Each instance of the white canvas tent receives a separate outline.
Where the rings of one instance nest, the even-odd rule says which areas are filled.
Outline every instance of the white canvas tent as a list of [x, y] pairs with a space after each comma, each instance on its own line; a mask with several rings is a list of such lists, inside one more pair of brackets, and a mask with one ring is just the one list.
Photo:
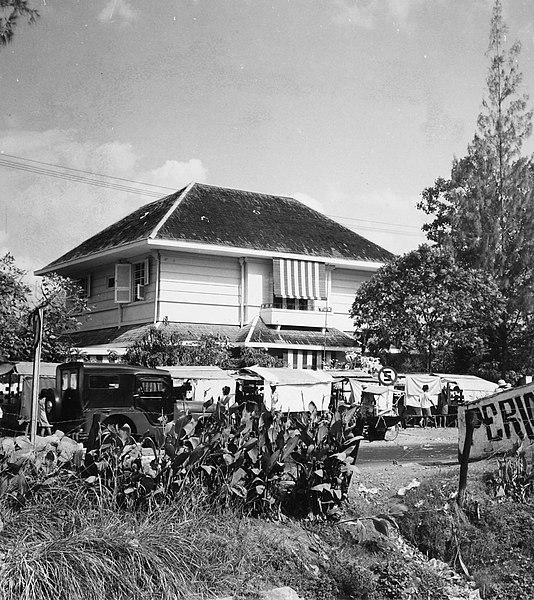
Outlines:
[[192, 400], [203, 403], [211, 399], [216, 403], [223, 394], [222, 391], [223, 387], [229, 387], [231, 395], [235, 394], [236, 381], [221, 369], [215, 366], [169, 366], [171, 367], [160, 367], [170, 373], [174, 387], [179, 387], [190, 382], [192, 389]]
[[497, 384], [473, 375], [466, 375], [444, 374], [437, 373], [436, 375], [440, 377], [443, 388], [449, 383], [449, 386], [456, 385], [462, 390], [464, 402], [471, 402], [479, 399], [494, 393], [496, 389]]
[[253, 366], [241, 370], [242, 373], [254, 375], [264, 381], [263, 400], [267, 409], [271, 409], [272, 403], [273, 387], [277, 397], [276, 410], [283, 412], [300, 412], [309, 410], [309, 406], [312, 401], [319, 411], [328, 410], [331, 392], [332, 378], [326, 371], [320, 371], [280, 368], [265, 368]]
[[337, 400], [352, 405], [356, 404], [359, 405], [362, 401], [362, 393], [366, 385], [378, 384], [378, 380], [372, 375], [365, 371], [356, 369], [352, 370], [331, 370], [327, 373], [331, 375], [335, 383], [334, 390], [338, 390]]
[[405, 405], [408, 407], [420, 407], [420, 401], [419, 399], [422, 393], [424, 384], [428, 386], [428, 393], [433, 404], [438, 405], [438, 397], [442, 389], [441, 379], [439, 375], [427, 374], [405, 374]]
[[[9, 412], [14, 416], [11, 418], [16, 418], [18, 409], [18, 422], [28, 422], [31, 417], [32, 394], [33, 372], [33, 362], [19, 362], [17, 363], [5, 363], [0, 366], [0, 375], [4, 382], [5, 404], [13, 405]], [[59, 363], [53, 363], [41, 362], [39, 369], [39, 383], [38, 390], [45, 389], [54, 389], [56, 384], [56, 368]]]
[[366, 394], [372, 395], [374, 408], [374, 416], [394, 416], [393, 403], [394, 391], [392, 386], [387, 386], [368, 384], [370, 385], [363, 384], [363, 393]]

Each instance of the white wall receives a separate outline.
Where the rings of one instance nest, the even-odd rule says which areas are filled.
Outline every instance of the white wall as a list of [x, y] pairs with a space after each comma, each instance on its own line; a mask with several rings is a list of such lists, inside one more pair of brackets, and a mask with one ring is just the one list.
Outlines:
[[255, 260], [247, 259], [245, 263], [245, 323], [251, 321], [260, 311], [262, 304], [272, 302], [272, 261], [266, 260]]
[[350, 332], [354, 332], [354, 326], [349, 314], [351, 308], [357, 291], [362, 282], [369, 280], [372, 274], [367, 272], [357, 271], [345, 269], [334, 269], [331, 273], [331, 289], [329, 303], [331, 310], [328, 316], [328, 326], [337, 328], [343, 331]]
[[208, 256], [194, 254], [162, 253], [160, 272], [160, 297], [159, 320], [167, 319], [172, 322], [185, 322], [207, 324], [239, 325], [240, 290], [241, 274], [239, 260], [235, 258]]

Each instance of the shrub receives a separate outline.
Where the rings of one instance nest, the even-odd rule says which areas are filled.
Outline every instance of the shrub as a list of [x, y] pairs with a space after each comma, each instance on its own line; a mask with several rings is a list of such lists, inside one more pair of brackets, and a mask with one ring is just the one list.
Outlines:
[[[361, 436], [357, 435], [358, 425], [353, 422], [354, 412], [320, 414], [312, 404], [309, 412], [286, 416], [261, 409], [255, 404], [248, 404], [241, 408], [220, 409], [197, 420], [185, 413], [174, 422], [162, 424], [159, 444], [149, 438], [136, 442], [125, 430], [110, 426], [100, 433], [95, 449], [86, 452], [83, 460], [76, 443], [54, 436], [43, 438], [42, 451], [33, 459], [31, 446], [26, 438], [17, 438], [17, 444], [25, 446], [24, 455], [17, 456], [18, 450], [4, 456], [3, 469], [0, 473], [0, 492], [15, 494], [19, 503], [37, 487], [54, 488], [56, 478], [63, 482], [65, 470], [72, 476], [79, 474], [88, 485], [104, 490], [101, 495], [108, 494], [116, 507], [125, 510], [153, 510], [174, 500], [185, 488], [198, 490], [209, 498], [210, 502], [222, 507], [230, 506], [247, 514], [277, 516], [281, 513], [292, 516], [337, 520], [341, 505], [345, 502]], [[65, 445], [70, 451], [65, 457], [62, 449]], [[51, 442], [56, 437], [60, 440], [54, 447]]]
[[514, 501], [523, 503], [527, 502], [534, 493], [534, 454], [531, 454], [530, 463], [527, 458], [527, 452], [523, 444], [512, 450], [509, 454], [498, 461], [498, 469], [488, 479], [488, 484], [493, 491], [496, 497], [502, 500], [510, 499]]

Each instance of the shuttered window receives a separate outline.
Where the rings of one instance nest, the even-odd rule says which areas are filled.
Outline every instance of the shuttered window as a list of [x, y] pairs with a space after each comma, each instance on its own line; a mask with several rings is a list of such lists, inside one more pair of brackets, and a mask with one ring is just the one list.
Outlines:
[[115, 264], [115, 303], [130, 303], [132, 300], [132, 268], [130, 264]]
[[273, 272], [274, 296], [286, 298], [326, 300], [326, 271], [324, 263], [286, 259], [273, 259]]

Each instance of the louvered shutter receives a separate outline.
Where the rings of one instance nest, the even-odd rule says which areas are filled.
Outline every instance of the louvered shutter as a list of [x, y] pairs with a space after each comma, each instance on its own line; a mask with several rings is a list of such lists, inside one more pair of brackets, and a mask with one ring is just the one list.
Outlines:
[[115, 303], [130, 303], [132, 300], [132, 269], [131, 264], [115, 264]]
[[150, 258], [146, 258], [144, 262], [144, 278], [143, 285], [148, 285], [150, 282], [150, 270], [149, 272], [150, 264]]

